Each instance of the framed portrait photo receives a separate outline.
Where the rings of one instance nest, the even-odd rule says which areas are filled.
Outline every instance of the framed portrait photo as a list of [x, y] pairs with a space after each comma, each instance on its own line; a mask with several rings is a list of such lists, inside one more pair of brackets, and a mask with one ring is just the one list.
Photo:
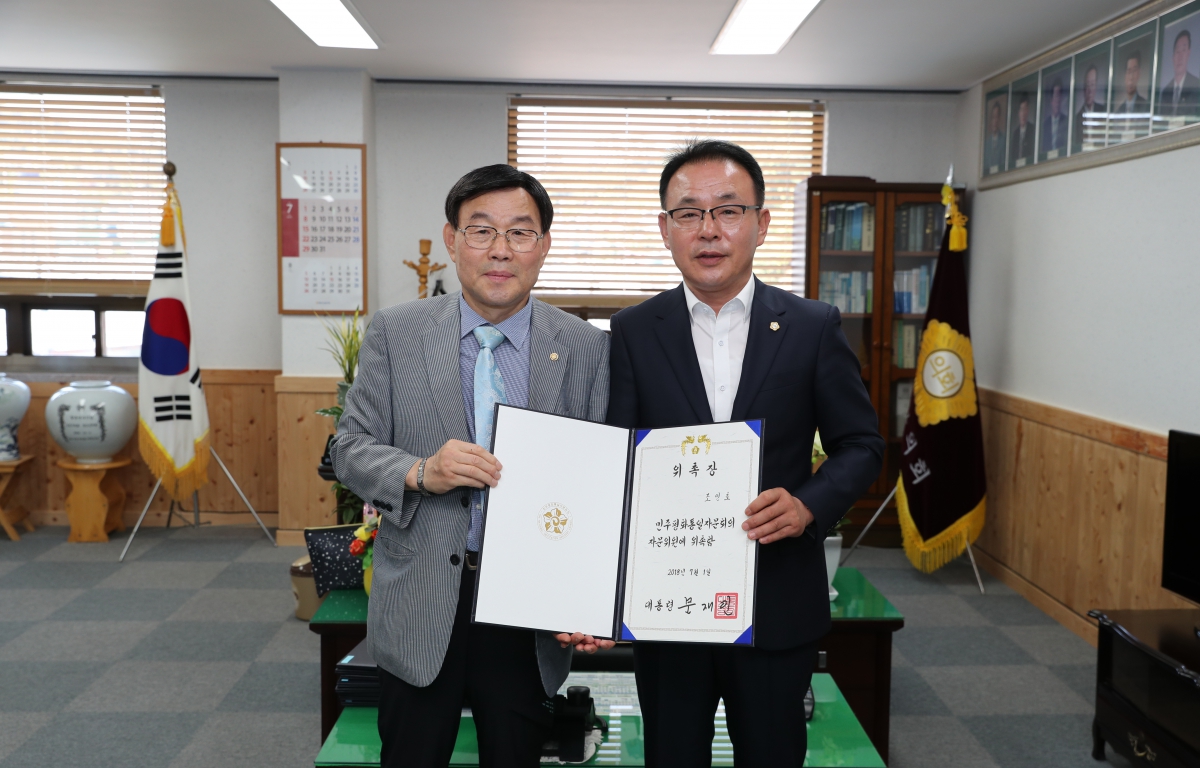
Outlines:
[[1071, 155], [1102, 148], [1107, 145], [1107, 135], [1109, 104], [1109, 90], [1112, 53], [1112, 41], [1108, 40], [1074, 56], [1072, 106]]
[[1006, 167], [1007, 133], [1009, 98], [1009, 86], [987, 93], [984, 102], [984, 133], [982, 157], [982, 176], [986, 177], [1004, 171]]
[[1011, 86], [1008, 135], [1007, 168], [1011, 170], [1034, 164], [1035, 160], [1037, 123], [1038, 117], [1039, 73], [1034, 73], [1014, 82]]
[[1039, 163], [1058, 159], [1067, 156], [1070, 125], [1070, 105], [1072, 60], [1068, 58], [1042, 69], [1040, 75], [1040, 113], [1037, 155]]
[[1200, 1], [1189, 4], [1161, 17], [1159, 21], [1157, 79], [1155, 93], [1153, 128], [1155, 132], [1176, 129], [1200, 121], [1200, 51], [1194, 51], [1193, 40], [1200, 44]]
[[1151, 106], [1155, 45], [1158, 21], [1151, 21], [1114, 38], [1113, 81], [1108, 137], [1108, 145], [1126, 143], [1149, 135], [1151, 118]]

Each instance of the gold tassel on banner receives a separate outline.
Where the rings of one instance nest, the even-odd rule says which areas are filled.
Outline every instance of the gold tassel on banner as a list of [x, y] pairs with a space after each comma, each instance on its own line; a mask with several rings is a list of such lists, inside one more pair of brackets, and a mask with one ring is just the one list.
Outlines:
[[166, 199], [163, 206], [160, 233], [160, 245], [164, 247], [171, 247], [175, 245], [175, 220], [172, 203], [173, 203], [172, 189], [169, 185]]
[[967, 233], [965, 225], [969, 218], [958, 210], [957, 196], [948, 184], [942, 187], [942, 204], [947, 207], [947, 218], [951, 225], [949, 244], [949, 250], [957, 252], [965, 251], [967, 247]]
[[189, 499], [192, 493], [199, 490], [208, 483], [208, 466], [210, 439], [210, 431], [194, 441], [195, 457], [183, 467], [177, 469], [172, 458], [146, 425], [145, 421], [139, 418], [138, 428], [139, 450], [142, 458], [154, 475], [162, 480], [162, 488], [171, 498], [180, 501]]
[[986, 497], [980, 500], [974, 509], [928, 540], [923, 539], [911, 515], [902, 477], [897, 479], [897, 510], [906, 555], [914, 567], [924, 573], [931, 573], [961, 556], [968, 542], [974, 543], [982, 531], [986, 518]]

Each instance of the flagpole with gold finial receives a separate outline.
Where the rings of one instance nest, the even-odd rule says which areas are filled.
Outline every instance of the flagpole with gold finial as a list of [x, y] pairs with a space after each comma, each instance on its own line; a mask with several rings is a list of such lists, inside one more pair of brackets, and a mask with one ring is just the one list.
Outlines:
[[953, 165], [951, 165], [947, 179], [941, 190], [943, 205], [947, 207], [946, 218], [951, 226], [949, 245], [949, 250], [957, 252], [965, 251], [967, 247], [967, 232], [965, 227], [968, 217], [959, 211], [957, 196], [953, 189]]
[[184, 227], [181, 206], [173, 181], [176, 171], [176, 167], [173, 162], [167, 161], [163, 166], [163, 172], [167, 177], [166, 194], [160, 231], [160, 242], [162, 246], [170, 247], [175, 245], [175, 221], [178, 217], [180, 234], [184, 251], [186, 251], [186, 232]]

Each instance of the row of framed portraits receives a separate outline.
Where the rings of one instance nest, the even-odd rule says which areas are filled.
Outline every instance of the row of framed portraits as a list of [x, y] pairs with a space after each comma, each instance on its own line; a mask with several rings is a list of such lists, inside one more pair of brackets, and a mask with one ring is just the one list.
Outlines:
[[987, 93], [984, 100], [982, 171], [984, 177], [1128, 142], [1200, 122], [1200, 0], [1197, 0]]

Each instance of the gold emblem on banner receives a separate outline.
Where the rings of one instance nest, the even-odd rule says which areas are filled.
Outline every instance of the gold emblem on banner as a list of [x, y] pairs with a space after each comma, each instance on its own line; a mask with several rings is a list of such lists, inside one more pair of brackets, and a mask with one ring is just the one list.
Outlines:
[[538, 512], [536, 522], [543, 535], [552, 540], [556, 541], [565, 538], [570, 532], [573, 526], [573, 516], [565, 506], [555, 501], [542, 507]]
[[687, 436], [681, 443], [681, 454], [686, 456], [690, 445], [692, 454], [699, 454], [701, 445], [705, 445], [705, 455], [710, 452], [712, 445], [711, 441], [705, 434], [698, 437], [692, 436]]
[[915, 378], [913, 395], [916, 413], [921, 427], [927, 427], [952, 418], [968, 418], [978, 413], [974, 374], [972, 345], [969, 338], [961, 334], [948, 324], [932, 319], [924, 332], [917, 362], [918, 374]]

